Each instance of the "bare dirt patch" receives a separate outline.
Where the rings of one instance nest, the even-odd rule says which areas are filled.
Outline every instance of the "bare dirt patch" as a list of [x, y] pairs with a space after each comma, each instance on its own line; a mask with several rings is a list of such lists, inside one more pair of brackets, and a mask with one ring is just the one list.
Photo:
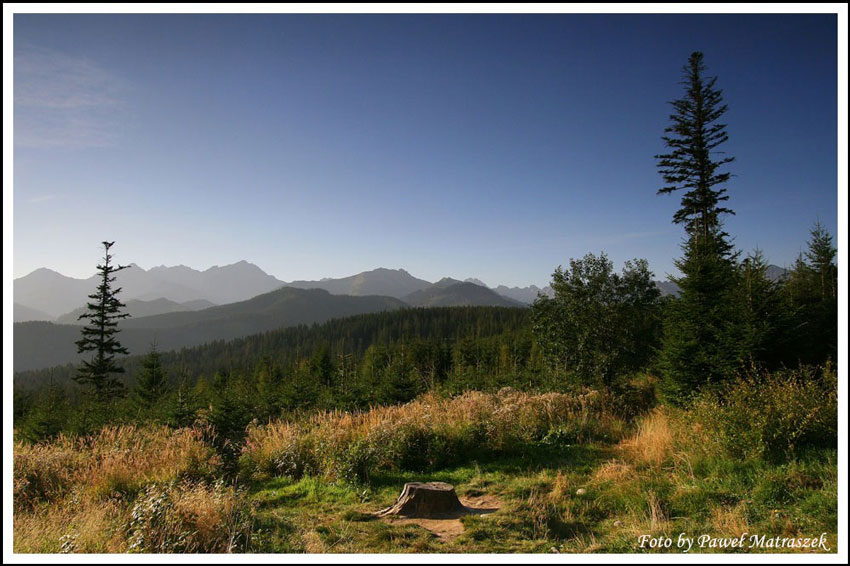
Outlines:
[[478, 496], [459, 499], [465, 508], [451, 513], [432, 518], [410, 518], [398, 516], [388, 516], [381, 519], [390, 524], [402, 526], [411, 524], [419, 526], [429, 531], [444, 540], [453, 539], [463, 533], [464, 527], [460, 519], [464, 516], [471, 515], [479, 515], [483, 516], [490, 515], [498, 511], [502, 504], [498, 498], [492, 495], [485, 494]]

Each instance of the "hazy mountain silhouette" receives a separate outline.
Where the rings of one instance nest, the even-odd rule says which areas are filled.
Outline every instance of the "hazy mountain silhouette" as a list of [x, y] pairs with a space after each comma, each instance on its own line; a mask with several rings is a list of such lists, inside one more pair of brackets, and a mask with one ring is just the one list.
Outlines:
[[[155, 340], [159, 350], [164, 351], [197, 345], [217, 340], [226, 340], [302, 324], [310, 324], [353, 315], [405, 308], [405, 304], [395, 298], [375, 296], [357, 297], [331, 294], [320, 289], [308, 290], [286, 287], [247, 300], [196, 311], [175, 312], [122, 320], [118, 326], [122, 329], [118, 339], [134, 354], [144, 353]], [[80, 326], [41, 322], [27, 322], [14, 324], [14, 371], [43, 368], [71, 362], [76, 364], [83, 357], [76, 353], [74, 342], [80, 339]]]
[[779, 281], [784, 279], [790, 275], [790, 271], [784, 268], [779, 267], [775, 265], [768, 265], [766, 272], [766, 277], [772, 281]]
[[[432, 284], [429, 288], [434, 288], [445, 289], [454, 285], [462, 283], [461, 281], [449, 277], [445, 277]], [[485, 285], [484, 288], [488, 288]]]
[[406, 307], [404, 303], [393, 297], [333, 295], [322, 289], [301, 289], [290, 287], [283, 287], [272, 292], [259, 295], [248, 300], [209, 308], [198, 311], [175, 312], [133, 319], [127, 319], [121, 323], [123, 328], [149, 328], [160, 329], [197, 327], [194, 333], [209, 334], [203, 327], [211, 325], [216, 328], [214, 339], [221, 339], [219, 328], [245, 329], [237, 331], [233, 336], [241, 336], [291, 325], [308, 324], [333, 318]]
[[490, 289], [473, 283], [456, 281], [449, 278], [444, 278], [428, 288], [416, 291], [403, 298], [405, 302], [412, 306], [421, 307], [468, 306], [495, 306], [522, 307], [527, 305], [502, 296]]
[[39, 268], [26, 276], [14, 280], [13, 285], [14, 302], [45, 313], [54, 318], [85, 304], [88, 295], [95, 291], [96, 284], [88, 280], [71, 278], [46, 268]]
[[531, 304], [537, 299], [539, 292], [550, 297], [554, 295], [552, 288], [548, 286], [541, 288], [535, 285], [531, 285], [527, 287], [508, 287], [500, 285], [494, 290], [501, 295], [525, 304]]
[[[184, 303], [179, 303], [164, 298], [160, 298], [150, 301], [131, 299], [126, 301], [126, 308], [122, 311], [130, 314], [132, 318], [137, 318], [173, 312], [190, 311], [194, 311], [212, 307], [217, 305], [209, 301], [202, 299], [191, 301]], [[79, 320], [79, 316], [87, 311], [85, 305], [78, 308], [55, 319], [56, 324], [71, 324], [80, 325], [87, 324], [87, 320]], [[28, 320], [47, 320], [45, 319], [25, 319]]]
[[537, 298], [539, 293], [552, 297], [554, 293], [550, 286], [542, 288], [535, 285], [531, 285], [526, 287], [508, 287], [504, 285], [499, 285], [494, 288], [487, 285], [479, 279], [475, 278], [468, 278], [464, 281], [493, 289], [497, 293], [502, 296], [526, 305], [532, 304]]
[[[125, 303], [131, 299], [149, 301], [163, 298], [178, 303], [200, 300], [221, 304], [236, 302], [279, 288], [284, 283], [263, 272], [259, 267], [244, 261], [221, 267], [215, 266], [201, 272], [185, 266], [166, 267], [162, 266], [146, 270], [134, 264], [129, 268], [116, 273], [116, 285], [122, 288], [119, 298]], [[14, 296], [17, 303], [43, 312], [53, 317], [59, 317], [86, 304], [88, 295], [94, 292], [98, 284], [98, 275], [83, 279], [71, 278], [42, 267], [23, 277], [14, 280]]]
[[[233, 264], [200, 271], [181, 265], [170, 267], [160, 266], [145, 270], [132, 263], [130, 268], [117, 273], [117, 284], [122, 287], [121, 300], [157, 301], [162, 299], [183, 305], [183, 310], [197, 310], [212, 303], [221, 305], [245, 300], [284, 286], [303, 289], [323, 289], [334, 295], [368, 296], [377, 295], [404, 299], [412, 295], [414, 301], [459, 304], [502, 304], [492, 298], [460, 294], [452, 298], [447, 295], [437, 300], [434, 289], [428, 296], [412, 294], [432, 287], [445, 288], [462, 282], [451, 278], [444, 278], [434, 284], [412, 276], [406, 270], [380, 268], [343, 278], [314, 281], [299, 280], [286, 283], [266, 273], [255, 265], [243, 260]], [[48, 320], [60, 317], [69, 322], [66, 316], [86, 303], [88, 295], [94, 291], [98, 283], [96, 275], [86, 279], [74, 279], [44, 267], [14, 281], [15, 321], [32, 320]], [[465, 282], [494, 292], [504, 298], [526, 305], [533, 303], [539, 292], [552, 297], [553, 292], [550, 286], [509, 287], [501, 285], [491, 289], [475, 278], [468, 278]], [[679, 288], [671, 281], [655, 281], [662, 294], [678, 296]], [[778, 280], [787, 275], [787, 270], [770, 264], [767, 274], [770, 279]], [[456, 303], [452, 301], [485, 301]], [[178, 311], [173, 308], [160, 312]], [[192, 306], [193, 300], [201, 303]]]
[[677, 284], [671, 281], [662, 281], [652, 281], [659, 290], [661, 292], [661, 296], [671, 295], [675, 297], [679, 297], [681, 291]]
[[43, 312], [15, 302], [13, 306], [14, 310], [13, 322], [36, 321], [50, 321], [54, 318]]
[[317, 281], [293, 281], [284, 285], [304, 289], [323, 289], [332, 294], [360, 296], [367, 295], [378, 295], [401, 298], [413, 292], [428, 287], [432, 283], [414, 277], [403, 269], [394, 269], [379, 268], [347, 277], [336, 279], [324, 279]]

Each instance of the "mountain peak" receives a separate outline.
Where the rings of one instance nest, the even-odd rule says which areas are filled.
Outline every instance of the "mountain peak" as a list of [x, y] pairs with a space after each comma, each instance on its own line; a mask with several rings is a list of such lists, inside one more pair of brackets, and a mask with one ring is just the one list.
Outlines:
[[434, 287], [445, 288], [462, 282], [456, 279], [449, 277], [443, 277], [438, 281], [433, 284]]
[[521, 303], [500, 295], [485, 286], [470, 282], [462, 282], [445, 276], [440, 281], [425, 289], [414, 292], [404, 297], [403, 300], [412, 306], [421, 307], [456, 306], [498, 306], [515, 307], [526, 306]]

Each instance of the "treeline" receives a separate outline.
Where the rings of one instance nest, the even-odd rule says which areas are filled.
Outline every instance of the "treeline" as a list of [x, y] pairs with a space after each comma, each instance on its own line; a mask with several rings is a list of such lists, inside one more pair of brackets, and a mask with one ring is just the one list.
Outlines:
[[315, 325], [289, 328], [226, 342], [217, 342], [176, 352], [152, 352], [124, 359], [126, 395], [107, 403], [99, 403], [73, 382], [74, 366], [16, 374], [15, 423], [20, 437], [35, 439], [63, 432], [87, 432], [106, 422], [132, 422], [152, 420], [183, 426], [200, 417], [210, 420], [221, 431], [240, 431], [251, 419], [266, 420], [287, 411], [310, 409], [357, 409], [408, 401], [428, 390], [438, 389], [451, 393], [472, 389], [494, 390], [507, 385], [528, 388], [555, 386], [544, 382], [541, 353], [533, 340], [528, 309], [499, 307], [450, 307], [410, 309], [356, 316]]
[[534, 338], [543, 355], [544, 371], [556, 380], [616, 390], [628, 385], [637, 373], [646, 371], [659, 378], [659, 389], [667, 403], [681, 405], [707, 389], [717, 390], [744, 372], [824, 365], [837, 359], [837, 269], [832, 238], [818, 222], [811, 230], [807, 248], [784, 277], [775, 280], [768, 277], [768, 263], [758, 249], [741, 260], [737, 253], [722, 259], [724, 269], [702, 266], [689, 276], [678, 279], [684, 290], [682, 298], [661, 297], [644, 260], [628, 261], [619, 275], [606, 255], [589, 254], [554, 272], [552, 282], [554, 297], [541, 297], [533, 304], [531, 316]]
[[[246, 371], [251, 369], [261, 357], [267, 356], [283, 367], [290, 367], [303, 357], [309, 357], [320, 346], [326, 346], [332, 356], [362, 354], [371, 345], [390, 345], [396, 342], [411, 342], [415, 340], [436, 340], [449, 343], [465, 338], [481, 338], [527, 328], [529, 319], [528, 309], [501, 307], [442, 307], [438, 308], [416, 308], [367, 314], [335, 319], [322, 323], [295, 326], [236, 339], [215, 341], [199, 346], [160, 353], [161, 363], [170, 376], [172, 385], [200, 375], [212, 375], [217, 372]], [[70, 385], [77, 370], [76, 366], [69, 364], [41, 370], [22, 371], [15, 374], [15, 386], [19, 391], [39, 389], [52, 383], [58, 386]], [[125, 370], [125, 384], [132, 386], [134, 377], [142, 367], [145, 356], [141, 351], [120, 360]]]

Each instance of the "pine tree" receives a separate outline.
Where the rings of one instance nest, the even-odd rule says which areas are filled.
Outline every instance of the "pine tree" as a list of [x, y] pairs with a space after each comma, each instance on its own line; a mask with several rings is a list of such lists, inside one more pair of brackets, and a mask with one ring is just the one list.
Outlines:
[[733, 157], [715, 158], [718, 146], [727, 141], [726, 125], [716, 121], [727, 111], [727, 106], [722, 103], [722, 91], [714, 88], [716, 77], [704, 78], [705, 66], [702, 52], [693, 52], [683, 70], [684, 74], [682, 83], [686, 90], [685, 96], [670, 103], [676, 112], [670, 116], [672, 124], [665, 129], [666, 135], [661, 138], [670, 149], [670, 153], [655, 156], [658, 161], [657, 165], [666, 185], [658, 190], [658, 194], [670, 194], [676, 191], [684, 190], [680, 208], [673, 217], [674, 223], [684, 224], [688, 236], [711, 247], [713, 252], [728, 255], [733, 247], [726, 240], [728, 235], [722, 231], [720, 215], [735, 213], [719, 204], [729, 199], [725, 187], [720, 187], [730, 179], [730, 173], [718, 171], [721, 167], [734, 161]]
[[685, 96], [671, 103], [675, 111], [662, 139], [671, 152], [656, 156], [657, 166], [665, 184], [657, 193], [662, 195], [684, 190], [680, 209], [673, 215], [673, 222], [684, 225], [687, 238], [683, 246], [683, 258], [674, 263], [683, 276], [673, 279], [681, 289], [681, 296], [670, 305], [664, 327], [664, 338], [660, 361], [664, 374], [661, 388], [670, 401], [682, 401], [705, 384], [719, 382], [735, 372], [746, 356], [744, 342], [744, 321], [740, 310], [736, 309], [737, 259], [727, 233], [723, 230], [722, 215], [735, 213], [720, 204], [729, 199], [724, 186], [731, 174], [719, 169], [734, 160], [716, 149], [728, 139], [725, 125], [717, 121], [727, 110], [720, 90], [715, 88], [716, 78], [706, 78], [702, 52], [694, 52], [684, 70]]
[[156, 350], [156, 344], [152, 344], [148, 353], [142, 362], [142, 368], [136, 376], [136, 382], [134, 391], [137, 404], [143, 409], [148, 410], [154, 407], [167, 392], [168, 388], [168, 377], [162, 366], [160, 353]]
[[194, 412], [192, 408], [191, 395], [189, 388], [184, 380], [179, 385], [175, 394], [171, 410], [169, 421], [172, 427], [185, 427], [191, 424], [194, 416]]
[[789, 331], [792, 325], [790, 304], [782, 289], [782, 283], [767, 278], [768, 264], [761, 250], [757, 249], [741, 263], [739, 283], [739, 307], [743, 313], [745, 323], [744, 348], [752, 362], [774, 370], [787, 360], [787, 354], [794, 340], [793, 334]]
[[116, 336], [119, 331], [118, 320], [129, 317], [129, 313], [122, 313], [121, 309], [127, 307], [116, 298], [122, 289], [112, 287], [116, 278], [113, 274], [130, 266], [115, 266], [111, 264], [112, 257], [109, 252], [114, 242], [104, 242], [104, 264], [96, 266], [100, 273], [100, 282], [96, 292], [87, 297], [92, 300], [87, 305], [87, 312], [79, 316], [78, 320], [88, 319], [88, 324], [82, 328], [82, 339], [76, 342], [78, 353], [93, 351], [94, 354], [90, 361], [83, 361], [74, 380], [81, 384], [90, 386], [97, 401], [104, 402], [123, 395], [124, 391], [123, 383], [113, 375], [123, 373], [124, 369], [115, 362], [116, 354], [129, 354], [128, 350], [120, 344]]
[[821, 224], [818, 220], [810, 232], [809, 250], [805, 254], [810, 267], [816, 278], [816, 286], [822, 300], [836, 299], [837, 294], [837, 268], [835, 261], [837, 251], [834, 246], [832, 237]]
[[791, 271], [785, 289], [793, 307], [795, 341], [797, 348], [794, 361], [805, 363], [820, 364], [829, 359], [835, 360], [837, 356], [837, 266], [835, 262], [836, 252], [832, 237], [818, 221], [810, 231], [807, 251], [798, 258]]

